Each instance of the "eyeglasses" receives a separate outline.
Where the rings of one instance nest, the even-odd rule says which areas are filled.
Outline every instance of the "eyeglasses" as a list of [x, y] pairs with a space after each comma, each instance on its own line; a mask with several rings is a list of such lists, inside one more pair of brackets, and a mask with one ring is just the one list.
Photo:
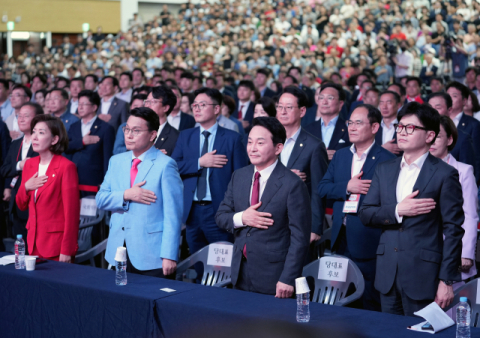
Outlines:
[[354, 126], [359, 127], [365, 124], [366, 124], [366, 122], [358, 120], [357, 121], [347, 120], [346, 122], [346, 126], [349, 127], [353, 125], [356, 125]]
[[157, 100], [153, 99], [155, 100], [144, 100], [143, 103], [144, 101], [144, 106], [148, 106], [159, 103], [162, 103], [162, 100]]
[[321, 101], [325, 99], [327, 99], [329, 101], [333, 101], [337, 98], [336, 97], [329, 95], [331, 96], [317, 95], [318, 99]]
[[285, 110], [287, 113], [291, 113], [292, 112], [294, 108], [299, 108], [298, 106], [296, 107], [292, 106], [288, 106], [276, 105], [275, 107], [277, 111], [281, 112]]
[[148, 130], [131, 129], [124, 126], [122, 129], [125, 135], [133, 134], [133, 136], [138, 136], [141, 132], [148, 131]]
[[89, 106], [93, 104], [90, 103], [85, 103], [81, 104], [78, 104], [78, 107]]
[[191, 107], [192, 110], [196, 110], [197, 108], [201, 110], [205, 110], [208, 105], [215, 106], [219, 104], [213, 104], [201, 103], [199, 104], [192, 104]]
[[19, 98], [27, 96], [28, 95], [24, 95], [20, 94], [14, 95], [10, 94], [9, 97], [11, 98], [15, 97], [13, 98]]
[[401, 133], [405, 128], [406, 133], [409, 135], [413, 134], [413, 132], [417, 129], [424, 130], [426, 131], [427, 129], [423, 127], [418, 126], [411, 124], [406, 125], [398, 124], [394, 124], [395, 129], [396, 133]]

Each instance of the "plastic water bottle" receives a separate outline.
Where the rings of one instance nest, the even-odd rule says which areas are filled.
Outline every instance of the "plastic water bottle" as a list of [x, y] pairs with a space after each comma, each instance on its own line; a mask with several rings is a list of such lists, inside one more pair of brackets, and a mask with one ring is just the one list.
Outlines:
[[297, 322], [309, 322], [310, 318], [309, 303], [310, 298], [309, 294], [311, 293], [308, 292], [299, 294], [296, 295], [297, 301], [297, 312], [296, 316]]
[[116, 277], [115, 282], [116, 280], [116, 285], [122, 286], [127, 284], [127, 271], [126, 273], [127, 266], [127, 262], [125, 261], [116, 261]]
[[456, 338], [470, 338], [470, 328], [471, 310], [468, 301], [467, 297], [461, 297], [460, 302], [457, 308], [457, 312], [456, 317], [457, 327]]
[[25, 243], [23, 239], [21, 234], [19, 234], [18, 236], [17, 234], [17, 239], [15, 242], [15, 268], [18, 269], [25, 269]]

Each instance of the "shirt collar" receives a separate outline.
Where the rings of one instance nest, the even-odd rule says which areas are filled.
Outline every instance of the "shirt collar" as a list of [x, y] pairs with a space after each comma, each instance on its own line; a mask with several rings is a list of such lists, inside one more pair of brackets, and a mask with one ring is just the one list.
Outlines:
[[459, 122], [463, 116], [463, 110], [462, 112], [456, 115], [453, 119], [454, 122], [456, 122], [457, 126]]
[[296, 142], [299, 136], [301, 129], [301, 127], [299, 127], [299, 129], [289, 138], [288, 137], [288, 141], [290, 139], [293, 139], [294, 142]]
[[[211, 127], [209, 128], [211, 129], [206, 130], [210, 132], [210, 136], [211, 135], [217, 134], [216, 133], [218, 129], [218, 122], [217, 122]], [[201, 134], [207, 129], [204, 129], [200, 124], [200, 134]]]
[[133, 152], [132, 150], [132, 161], [137, 158], [142, 162], [144, 162], [144, 161], [146, 154], [151, 148], [149, 149], [140, 155], [141, 156], [135, 157], [135, 156]]
[[0, 104], [0, 108], [4, 108], [8, 107], [8, 106], [10, 103], [10, 101], [8, 97], [5, 102], [1, 105]]
[[109, 100], [105, 101], [104, 102], [103, 98], [101, 102], [104, 103], [108, 103], [106, 102], [110, 103], [114, 100], [115, 96], [116, 95], [112, 96]]
[[278, 162], [278, 158], [273, 164], [266, 168], [260, 171], [259, 172], [255, 166], [255, 173], [258, 172], [260, 173], [260, 176], [264, 181], [269, 179], [269, 178], [276, 166]]
[[84, 123], [82, 119], [81, 121], [82, 125], [86, 126], [90, 126], [93, 125], [93, 124], [97, 118], [97, 115], [95, 115], [89, 122], [85, 123]]
[[356, 148], [354, 143], [351, 145], [350, 150], [353, 154], [357, 156], [358, 159], [362, 159], [366, 157], [375, 143], [375, 141], [373, 141], [373, 142], [366, 151], [365, 150], [361, 157], [358, 157]]
[[[328, 126], [336, 125], [337, 121], [339, 117], [339, 115], [336, 116], [336, 117], [331, 120], [328, 124]], [[325, 126], [323, 118], [321, 118], [321, 125], [324, 126]]]
[[383, 119], [382, 119], [381, 123], [381, 127], [383, 128], [387, 127], [387, 129], [391, 129], [392, 128], [394, 124], [398, 123], [398, 120], [396, 119], [392, 121], [388, 127], [386, 125]]
[[402, 168], [406, 167], [410, 167], [411, 168], [412, 166], [416, 167], [421, 170], [425, 161], [429, 154], [429, 151], [426, 152], [426, 153], [421, 156], [410, 165], [408, 165], [405, 159], [405, 155], [402, 156], [401, 167]]

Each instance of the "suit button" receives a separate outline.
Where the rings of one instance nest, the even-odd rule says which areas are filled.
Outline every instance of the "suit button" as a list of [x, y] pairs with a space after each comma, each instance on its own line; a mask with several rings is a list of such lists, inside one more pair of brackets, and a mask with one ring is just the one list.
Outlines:
[[395, 250], [393, 251], [398, 252], [398, 249], [396, 248], [393, 249]]
[[245, 236], [250, 237], [250, 233], [246, 233], [248, 234]]
[[125, 230], [123, 226], [122, 228], [123, 232]]

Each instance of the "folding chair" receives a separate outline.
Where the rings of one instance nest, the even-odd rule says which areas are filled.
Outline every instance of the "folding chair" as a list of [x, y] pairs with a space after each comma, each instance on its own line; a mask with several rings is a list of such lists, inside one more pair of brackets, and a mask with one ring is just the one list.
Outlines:
[[75, 256], [75, 263], [81, 263], [85, 261], [90, 260], [90, 265], [94, 267], [95, 267], [94, 261], [93, 258], [98, 255], [105, 251], [106, 249], [108, 239], [106, 239], [101, 242], [92, 248], [82, 253]]
[[[467, 297], [471, 308], [471, 327], [480, 327], [480, 304], [477, 304], [477, 295], [479, 291], [480, 283], [480, 277], [469, 282], [458, 289], [455, 292], [454, 298], [452, 302], [445, 310], [445, 312], [451, 309], [456, 309], [456, 307], [460, 301], [460, 297]], [[456, 317], [455, 311], [452, 318]]]
[[217, 244], [228, 245], [233, 251], [233, 244], [228, 242], [215, 242], [199, 250], [183, 261], [177, 266], [177, 280], [183, 280], [188, 269], [198, 263], [202, 263], [204, 268], [204, 272], [202, 277], [201, 284], [209, 286], [222, 287], [229, 285], [231, 282], [231, 267], [208, 265], [207, 263], [208, 259], [209, 247], [213, 244]]
[[[78, 239], [78, 248], [76, 260], [78, 256], [85, 257], [80, 254], [86, 253], [93, 249], [92, 246], [92, 234], [94, 226], [101, 223], [105, 215], [104, 211], [97, 208], [95, 216], [90, 216], [80, 215], [80, 221]], [[93, 258], [95, 255], [90, 258], [89, 257], [91, 266], [95, 266]], [[94, 199], [94, 196], [89, 196], [85, 199]], [[105, 243], [106, 246], [106, 240]]]
[[331, 255], [331, 229], [333, 228], [329, 228], [325, 230], [324, 229], [323, 235], [322, 235], [320, 240], [318, 240], [315, 244], [315, 250], [317, 253], [317, 258], [319, 259], [324, 256], [328, 256]]
[[[365, 288], [365, 284], [363, 276], [358, 267], [349, 259], [343, 256], [337, 255], [332, 255], [327, 257], [323, 257], [311, 263], [304, 267], [302, 275], [310, 281], [314, 280], [314, 291], [312, 301], [314, 302], [339, 306], [345, 306], [350, 303], [361, 298]], [[322, 280], [318, 279], [320, 263], [332, 257], [348, 259], [348, 267], [346, 280], [345, 282]], [[347, 291], [352, 283], [356, 289], [354, 293], [346, 297]]]

